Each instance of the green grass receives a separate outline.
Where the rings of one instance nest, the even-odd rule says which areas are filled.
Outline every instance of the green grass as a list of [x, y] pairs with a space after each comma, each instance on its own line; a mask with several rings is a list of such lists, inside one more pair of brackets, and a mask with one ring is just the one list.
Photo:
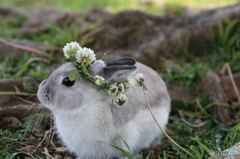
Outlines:
[[220, 21], [216, 27], [210, 27], [209, 31], [211, 35], [209, 41], [201, 43], [202, 48], [200, 51], [194, 48], [190, 48], [191, 42], [190, 36], [184, 41], [179, 40], [179, 44], [183, 47], [177, 54], [178, 58], [172, 57], [173, 61], [177, 65], [169, 64], [163, 65], [159, 71], [164, 80], [169, 82], [176, 83], [183, 87], [187, 87], [192, 91], [195, 87], [195, 86], [202, 82], [203, 77], [207, 69], [209, 68], [217, 72], [220, 72], [222, 68], [225, 63], [229, 63], [230, 66], [233, 73], [239, 72], [240, 68], [240, 63], [237, 61], [240, 61], [240, 30], [238, 26], [239, 22], [238, 20], [230, 21], [229, 19], [225, 19], [225, 21], [221, 22]]
[[[0, 158], [9, 159], [19, 159], [21, 155], [22, 156], [26, 156], [31, 157], [35, 155], [32, 155], [34, 151], [33, 150], [29, 151], [29, 149], [20, 149], [23, 147], [21, 143], [25, 143], [29, 142], [33, 145], [37, 145], [40, 141], [40, 138], [35, 139], [35, 138], [30, 139], [31, 135], [31, 132], [36, 123], [37, 122], [30, 121], [28, 121], [22, 126], [17, 123], [14, 124], [18, 126], [18, 129], [10, 128], [3, 130], [0, 131], [0, 145], [1, 149], [0, 150]], [[36, 152], [36, 156], [37, 155], [44, 158], [44, 155], [38, 152]]]
[[11, 56], [7, 56], [4, 61], [1, 62], [1, 69], [0, 79], [6, 79], [13, 78], [11, 79], [28, 76], [32, 76], [43, 79], [48, 77], [49, 76], [51, 72], [49, 68], [51, 65], [49, 61], [49, 63], [45, 63], [37, 59], [35, 60], [33, 59], [39, 57], [35, 54], [26, 52], [27, 53], [22, 54], [21, 60], [15, 60], [14, 58], [14, 54], [11, 54]]
[[[213, 54], [210, 62], [212, 67], [214, 66], [215, 69], [220, 70], [224, 63], [222, 62], [228, 62], [232, 67], [232, 71], [235, 72], [239, 71], [240, 65], [236, 62], [240, 60], [240, 50], [239, 46], [240, 42], [240, 30], [236, 24], [240, 22], [236, 20], [232, 21], [231, 21], [227, 19], [223, 22], [219, 23], [218, 22], [217, 31], [218, 32], [217, 36], [213, 34], [212, 35], [211, 53]], [[224, 23], [227, 25], [224, 28]], [[213, 28], [211, 28], [212, 33], [213, 32]]]
[[[193, 158], [172, 144], [165, 149], [163, 155], [160, 155], [159, 158], [170, 159], [174, 158], [195, 159], [207, 159], [210, 155], [209, 150], [218, 151], [222, 151], [240, 141], [240, 126], [239, 122], [235, 127], [225, 127], [217, 121], [216, 117], [212, 115], [213, 113], [213, 108], [208, 104], [212, 105], [203, 95], [200, 101], [204, 110], [202, 112], [196, 102], [192, 101], [185, 101], [185, 102], [177, 100], [172, 100], [172, 107], [173, 109], [170, 116], [168, 127], [172, 132], [170, 135], [172, 139], [176, 141], [176, 142], [194, 155]], [[0, 131], [0, 158], [16, 158], [22, 156], [33, 156], [35, 157], [40, 156], [45, 159], [45, 157], [42, 151], [38, 151], [34, 152], [34, 148], [30, 149], [24, 149], [23, 143], [36, 147], [41, 142], [42, 138], [31, 137], [33, 128], [37, 122], [28, 121], [23, 125], [19, 125], [15, 122], [14, 124], [18, 125], [18, 128], [10, 128]], [[209, 121], [205, 125], [195, 128], [188, 125], [183, 122], [180, 117], [182, 117], [189, 123], [194, 124], [198, 121], [204, 122], [205, 121]], [[114, 145], [110, 145], [127, 155], [129, 159], [133, 158], [129, 152], [131, 152], [131, 150], [126, 151]], [[98, 144], [106, 144], [108, 143], [101, 142]], [[44, 142], [48, 142], [51, 140], [49, 139]], [[151, 153], [147, 154], [151, 157]], [[125, 142], [126, 146], [128, 144]]]
[[165, 71], [163, 71], [160, 73], [162, 77], [165, 81], [170, 82], [176, 83], [182, 87], [187, 87], [191, 90], [193, 90], [197, 84], [198, 84], [203, 81], [202, 80], [207, 69], [207, 64], [202, 62], [197, 58], [196, 57], [195, 61], [189, 62], [187, 63], [182, 67], [181, 68], [172, 66], [165, 66]]
[[[84, 16], [78, 18], [76, 22], [70, 22], [70, 18], [67, 19], [62, 26], [58, 23], [54, 24], [46, 24], [46, 27], [48, 31], [46, 33], [42, 32], [30, 32], [25, 35], [30, 40], [38, 42], [44, 42], [45, 44], [49, 44], [55, 46], [61, 47], [65, 45], [67, 43], [71, 41], [77, 41], [78, 37], [82, 36], [81, 37], [80, 45], [83, 46], [93, 41], [93, 40], [92, 36], [101, 30], [98, 26], [102, 20], [103, 19], [100, 19], [94, 23], [76, 29], [77, 24], [79, 24], [83, 21], [84, 17]], [[87, 34], [85, 33], [88, 32]]]
[[[175, 100], [174, 99], [172, 105], [173, 109], [169, 121], [168, 128], [172, 131], [171, 138], [188, 151], [194, 155], [192, 157], [187, 154], [181, 150], [176, 146], [172, 144], [165, 149], [163, 155], [158, 156], [159, 159], [170, 159], [174, 158], [179, 159], [177, 158], [192, 159], [206, 159], [211, 157], [210, 151], [215, 151], [219, 152], [224, 150], [232, 146], [236, 143], [240, 141], [240, 124], [236, 122], [236, 126], [232, 127], [225, 127], [217, 121], [216, 117], [212, 115], [213, 111], [212, 107], [209, 107], [208, 101], [203, 98], [202, 100], [202, 104], [208, 104], [204, 106], [204, 113], [199, 109], [196, 102], [186, 102]], [[207, 124], [195, 128], [184, 123], [180, 118], [180, 116], [184, 117], [184, 118], [188, 123], [193, 124], [198, 120], [204, 121], [208, 121]], [[112, 146], [125, 154], [130, 159], [132, 159], [132, 157], [129, 153], [122, 149], [113, 145]], [[150, 152], [147, 157], [151, 156]], [[176, 109], [175, 106], [179, 106]], [[142, 159], [145, 157], [140, 157]], [[211, 156], [215, 158], [215, 156]]]

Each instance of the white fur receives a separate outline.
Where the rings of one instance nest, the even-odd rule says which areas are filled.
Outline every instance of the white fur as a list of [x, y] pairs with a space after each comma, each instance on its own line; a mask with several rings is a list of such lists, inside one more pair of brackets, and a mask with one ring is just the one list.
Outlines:
[[[57, 131], [58, 131], [60, 137], [69, 150], [77, 155], [79, 159], [104, 159], [108, 157], [118, 158], [122, 159], [127, 158], [119, 151], [108, 144], [114, 145], [123, 149], [129, 151], [123, 141], [124, 139], [129, 146], [132, 154], [137, 155], [140, 150], [151, 147], [153, 144], [158, 146], [163, 135], [154, 120], [149, 111], [141, 88], [137, 86], [125, 93], [128, 98], [128, 103], [122, 108], [115, 107], [112, 103], [113, 97], [108, 95], [105, 91], [93, 86], [90, 82], [83, 79], [77, 80], [72, 87], [67, 87], [62, 84], [61, 80], [70, 74], [67, 70], [73, 66], [72, 64], [68, 63], [59, 68], [45, 81], [39, 86], [38, 96], [40, 101], [47, 107], [52, 110], [56, 120]], [[170, 108], [170, 99], [164, 83], [157, 73], [144, 65], [137, 63], [138, 71], [133, 70], [133, 78], [135, 73], [143, 73], [148, 90], [149, 101], [153, 109], [153, 112], [161, 126], [166, 129]]]
[[[99, 120], [102, 120], [102, 114], [98, 112], [100, 111], [108, 109], [101, 104], [97, 104], [97, 107], [92, 107], [86, 111], [80, 116], [74, 112], [72, 115], [68, 114], [64, 116], [55, 114], [57, 127], [60, 136], [69, 149], [77, 154], [78, 158], [86, 158], [85, 154], [89, 154], [90, 151], [93, 156], [97, 155], [98, 157], [103, 156], [104, 159], [107, 152], [110, 156], [119, 155], [119, 151], [114, 151], [114, 149], [107, 144], [108, 143], [112, 143], [112, 136], [110, 135], [98, 134], [99, 128]], [[124, 149], [128, 151], [125, 145], [122, 141], [123, 138], [132, 150], [145, 148], [149, 148], [153, 140], [158, 136], [160, 131], [152, 117], [149, 110], [144, 110], [137, 113], [134, 119], [127, 124], [117, 128], [112, 127], [108, 127], [107, 134], [116, 134], [122, 132], [122, 138], [116, 139], [115, 145]], [[159, 109], [153, 109], [154, 113], [157, 115], [156, 118], [164, 129], [168, 119], [168, 111], [163, 107]], [[105, 115], [107, 122], [112, 123], [110, 115], [109, 117], [107, 113]], [[92, 119], [85, 119], [89, 116], [94, 116]], [[100, 143], [96, 141], [102, 141], [106, 143]], [[105, 129], [104, 125], [102, 128]], [[71, 122], [74, 120], [75, 122]]]

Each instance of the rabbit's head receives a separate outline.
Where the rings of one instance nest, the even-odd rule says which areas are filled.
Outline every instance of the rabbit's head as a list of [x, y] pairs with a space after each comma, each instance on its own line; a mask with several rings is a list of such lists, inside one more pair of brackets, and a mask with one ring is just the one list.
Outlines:
[[[83, 109], [87, 107], [86, 103], [90, 104], [94, 104], [95, 102], [103, 100], [108, 97], [106, 92], [89, 81], [83, 78], [79, 72], [79, 77], [72, 81], [68, 79], [71, 73], [70, 69], [76, 67], [71, 63], [66, 63], [61, 66], [57, 69], [50, 75], [48, 79], [46, 79], [40, 84], [38, 92], [38, 97], [41, 103], [53, 111], [64, 111], [78, 109]], [[136, 72], [137, 68], [135, 65], [136, 61], [132, 58], [122, 58], [114, 60], [104, 63], [95, 63], [91, 65], [87, 68], [89, 72], [92, 77], [99, 75], [103, 77], [110, 83], [123, 81], [130, 76]]]

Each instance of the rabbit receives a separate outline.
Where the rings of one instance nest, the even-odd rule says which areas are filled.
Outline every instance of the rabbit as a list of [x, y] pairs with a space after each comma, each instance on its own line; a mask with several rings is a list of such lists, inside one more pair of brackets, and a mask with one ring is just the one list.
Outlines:
[[[163, 134], [155, 122], [149, 111], [144, 97], [143, 88], [139, 87], [136, 83], [134, 88], [125, 91], [125, 95], [129, 98], [127, 102], [123, 107], [116, 107], [112, 102], [114, 97], [110, 95], [104, 90], [85, 79], [79, 74], [81, 78], [73, 81], [69, 80], [70, 72], [68, 70], [75, 67], [74, 64], [69, 62], [64, 64], [58, 68], [46, 79], [39, 85], [39, 89], [37, 93], [40, 102], [52, 111], [54, 115], [58, 134], [63, 142], [71, 152], [77, 156], [77, 159], [97, 159], [116, 158], [123, 159], [127, 158], [125, 155], [111, 145], [116, 146], [128, 152], [133, 156], [137, 156], [141, 150], [160, 144]], [[125, 57], [102, 63], [94, 63], [87, 68], [91, 76], [100, 75], [110, 82], [120, 82], [128, 78], [135, 80], [136, 73], [143, 73], [146, 85], [149, 102], [157, 119], [161, 126], [165, 129], [167, 124], [170, 110], [170, 98], [165, 84], [161, 77], [152, 69], [138, 62], [133, 58]]]

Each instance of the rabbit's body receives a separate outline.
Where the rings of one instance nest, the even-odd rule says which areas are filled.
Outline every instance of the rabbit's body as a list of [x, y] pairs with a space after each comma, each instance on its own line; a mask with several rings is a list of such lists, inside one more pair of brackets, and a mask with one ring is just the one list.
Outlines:
[[[128, 149], [122, 140], [125, 140], [129, 146], [132, 153], [136, 154], [141, 150], [160, 143], [160, 141], [163, 136], [153, 119], [147, 107], [142, 88], [137, 86], [124, 92], [128, 98], [128, 101], [126, 105], [122, 107], [117, 107], [112, 104], [113, 97], [106, 93], [105, 91], [82, 78], [81, 80], [76, 80], [71, 89], [60, 84], [63, 79], [71, 74], [67, 70], [75, 66], [71, 63], [67, 63], [58, 68], [48, 79], [41, 84], [38, 92], [38, 96], [41, 102], [47, 107], [51, 109], [56, 119], [57, 129], [62, 140], [70, 150], [76, 154], [79, 159], [104, 159], [108, 157], [115, 158], [124, 158], [124, 155], [118, 150], [109, 145], [110, 144], [114, 145], [128, 151]], [[136, 63], [138, 70], [133, 72], [129, 77], [134, 79], [135, 74], [139, 72], [143, 73], [148, 92], [148, 96], [150, 104], [157, 119], [162, 127], [165, 127], [167, 122], [170, 109], [170, 99], [163, 81], [156, 72], [144, 65], [139, 63]], [[98, 141], [106, 142], [105, 143], [97, 142]]]

